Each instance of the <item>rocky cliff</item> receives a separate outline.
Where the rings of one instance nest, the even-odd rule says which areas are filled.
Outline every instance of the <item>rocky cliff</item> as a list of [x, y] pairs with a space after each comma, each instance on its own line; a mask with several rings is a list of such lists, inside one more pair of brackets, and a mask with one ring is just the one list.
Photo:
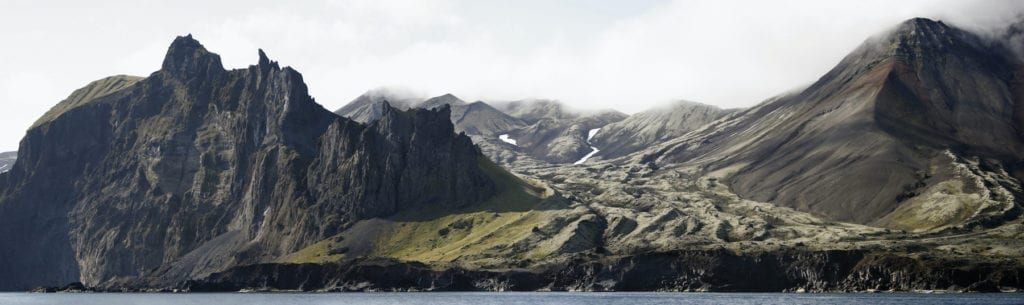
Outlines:
[[218, 55], [208, 52], [200, 43], [188, 36], [173, 40], [160, 70], [145, 78], [103, 87], [109, 92], [81, 94], [80, 90], [38, 122], [23, 139], [13, 170], [0, 176], [0, 275], [0, 289], [18, 289], [80, 281], [90, 286], [120, 282], [151, 283], [158, 285], [201, 276], [237, 265], [270, 261], [338, 233], [356, 220], [389, 215], [405, 209], [454, 208], [474, 205], [496, 194], [496, 185], [480, 165], [485, 159], [467, 136], [454, 134], [448, 108], [404, 112], [386, 106], [379, 120], [367, 125], [342, 118], [322, 108], [309, 97], [301, 75], [290, 67], [281, 68], [260, 51], [258, 64], [239, 70], [224, 70]]

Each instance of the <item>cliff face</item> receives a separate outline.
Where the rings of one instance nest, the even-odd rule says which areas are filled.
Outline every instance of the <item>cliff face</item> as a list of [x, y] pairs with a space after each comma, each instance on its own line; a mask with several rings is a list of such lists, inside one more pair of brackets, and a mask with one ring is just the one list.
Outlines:
[[219, 58], [190, 37], [178, 37], [170, 47], [161, 70], [132, 84], [59, 111], [30, 130], [22, 141], [17, 162], [11, 171], [0, 176], [0, 267], [0, 289], [23, 289], [43, 285], [57, 285], [80, 280], [88, 285], [137, 279], [161, 284], [199, 276], [240, 264], [270, 261], [339, 232], [355, 220], [392, 214], [399, 210], [425, 207], [456, 208], [482, 201], [495, 193], [494, 183], [479, 167], [482, 156], [467, 136], [454, 134], [448, 108], [403, 112], [386, 106], [380, 120], [366, 126], [330, 113], [310, 99], [300, 74], [289, 67], [281, 68], [260, 52], [259, 64], [240, 70], [224, 71]]

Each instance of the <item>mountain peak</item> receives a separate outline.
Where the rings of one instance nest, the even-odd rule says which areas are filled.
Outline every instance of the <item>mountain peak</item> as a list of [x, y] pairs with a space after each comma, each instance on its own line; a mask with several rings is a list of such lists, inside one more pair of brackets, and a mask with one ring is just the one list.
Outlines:
[[261, 71], [266, 72], [266, 70], [272, 70], [270, 69], [276, 70], [280, 68], [277, 62], [270, 60], [263, 49], [258, 49], [258, 55], [259, 57], [258, 62], [258, 66]]
[[941, 21], [920, 17], [916, 17], [904, 21], [900, 23], [897, 27], [897, 32], [909, 31], [911, 32], [915, 31], [920, 30], [927, 32], [934, 31], [941, 31], [950, 28], [946, 24]]
[[445, 105], [458, 106], [467, 104], [462, 100], [450, 93], [444, 95], [428, 99], [418, 106], [419, 108], [430, 109], [436, 108]]
[[203, 45], [189, 34], [185, 36], [178, 36], [171, 44], [164, 59], [161, 70], [177, 76], [204, 75], [222, 72], [224, 71], [219, 55], [207, 51]]
[[909, 56], [924, 56], [952, 50], [963, 50], [980, 48], [981, 44], [977, 37], [940, 21], [923, 18], [913, 18], [900, 23], [890, 35], [888, 40], [896, 55]]

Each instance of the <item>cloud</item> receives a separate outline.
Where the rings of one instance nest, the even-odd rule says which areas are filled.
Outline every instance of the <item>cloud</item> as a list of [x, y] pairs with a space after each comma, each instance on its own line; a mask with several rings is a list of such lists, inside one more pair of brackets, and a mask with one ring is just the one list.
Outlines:
[[17, 31], [5, 31], [0, 38], [14, 44], [0, 50], [0, 57], [11, 59], [0, 73], [0, 107], [15, 113], [0, 122], [0, 150], [14, 149], [28, 125], [55, 103], [86, 83], [113, 74], [147, 75], [158, 68], [166, 48], [175, 35], [191, 33], [213, 51], [221, 54], [226, 66], [240, 68], [256, 62], [256, 48], [264, 48], [271, 58], [302, 71], [314, 97], [328, 109], [336, 109], [368, 89], [394, 87], [426, 96], [453, 93], [466, 99], [505, 100], [528, 98], [556, 98], [579, 108], [615, 108], [632, 113], [679, 98], [728, 107], [751, 106], [773, 95], [814, 81], [866, 38], [905, 19], [918, 16], [938, 18], [982, 32], [1019, 20], [1024, 2], [1008, 0], [997, 1], [909, 0], [812, 1], [808, 0], [758, 1], [654, 0], [615, 2], [573, 0], [547, 1], [394, 0], [390, 1], [352, 0], [305, 1], [299, 4], [262, 0], [238, 2], [174, 1], [112, 1], [86, 6], [74, 1], [46, 3], [14, 0], [0, 14], [0, 26]]

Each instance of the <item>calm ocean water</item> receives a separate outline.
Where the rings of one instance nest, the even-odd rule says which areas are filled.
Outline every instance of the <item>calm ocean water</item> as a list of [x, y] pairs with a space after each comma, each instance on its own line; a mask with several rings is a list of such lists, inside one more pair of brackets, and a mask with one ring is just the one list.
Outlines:
[[478, 305], [501, 304], [574, 304], [587, 305], [610, 304], [678, 304], [719, 305], [826, 304], [849, 305], [960, 305], [983, 304], [1024, 304], [1024, 294], [790, 294], [768, 293], [455, 293], [442, 292], [438, 293], [208, 293], [182, 294], [52, 294], [0, 293], [0, 304], [29, 304], [134, 305], [153, 304], [180, 305], [203, 304], [234, 305], [294, 304], [300, 305], [343, 304], [369, 304], [373, 305], [410, 304]]

